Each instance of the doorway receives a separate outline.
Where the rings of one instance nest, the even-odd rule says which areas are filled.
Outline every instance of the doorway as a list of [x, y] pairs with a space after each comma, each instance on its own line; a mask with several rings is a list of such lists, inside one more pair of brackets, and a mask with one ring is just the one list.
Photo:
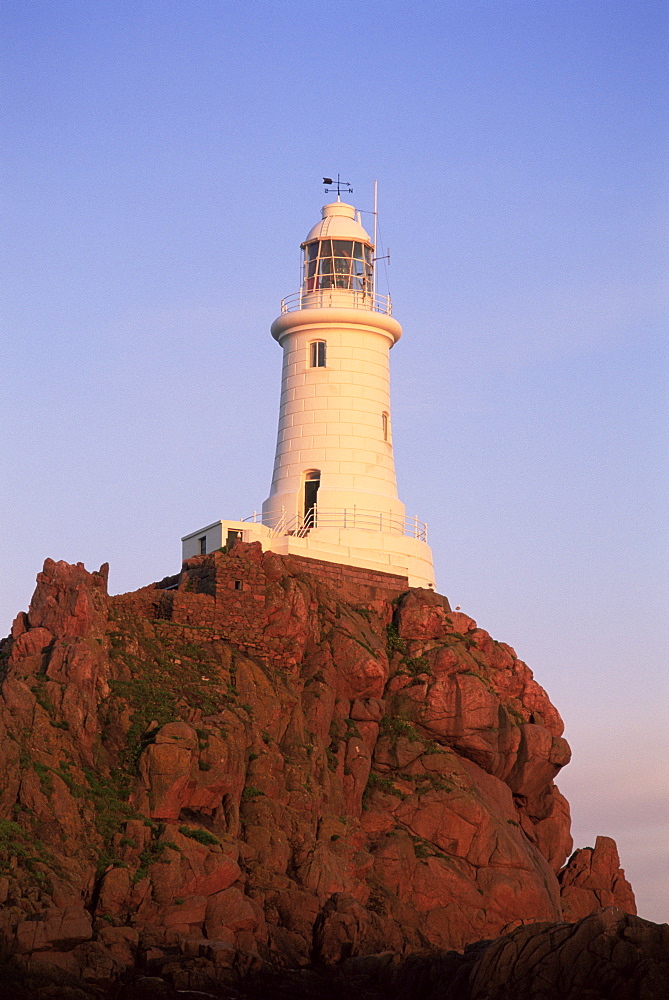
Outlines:
[[320, 484], [320, 470], [310, 470], [305, 474], [304, 495], [304, 528], [312, 528], [316, 526], [317, 506], [317, 496]]

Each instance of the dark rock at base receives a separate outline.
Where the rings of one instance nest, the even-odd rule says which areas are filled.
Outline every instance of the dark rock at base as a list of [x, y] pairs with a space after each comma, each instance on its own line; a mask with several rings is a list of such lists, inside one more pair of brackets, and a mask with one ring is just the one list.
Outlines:
[[657, 925], [626, 913], [615, 907], [609, 907], [572, 924], [546, 924], [525, 925], [492, 942], [479, 942], [468, 947], [463, 956], [452, 953], [427, 957], [411, 956], [393, 977], [394, 996], [424, 1000], [665, 1000], [669, 995], [669, 925]]
[[53, 967], [44, 972], [28, 972], [23, 965], [10, 959], [0, 965], [0, 997], [4, 1000], [99, 1000], [105, 996], [105, 991], [82, 982], [76, 977]]
[[228, 983], [219, 982], [204, 990], [175, 987], [173, 976], [136, 976], [105, 990], [84, 984], [78, 988], [69, 977], [55, 975], [55, 979], [27, 974], [23, 980], [16, 969], [1, 969], [3, 1000], [203, 1000], [409, 1000], [666, 1000], [669, 995], [669, 925], [656, 925], [611, 906], [574, 923], [546, 923], [522, 926], [502, 937], [469, 945], [463, 954], [456, 952], [417, 953], [401, 960], [391, 953], [348, 959], [336, 965], [293, 970], [264, 969]]

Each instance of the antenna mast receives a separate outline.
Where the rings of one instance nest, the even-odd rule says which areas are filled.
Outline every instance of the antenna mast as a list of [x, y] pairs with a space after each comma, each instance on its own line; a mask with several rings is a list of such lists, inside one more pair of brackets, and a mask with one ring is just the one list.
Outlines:
[[[374, 206], [373, 210], [374, 220], [374, 254], [377, 255], [378, 213], [378, 180], [374, 179]], [[373, 301], [377, 300], [376, 299], [377, 281], [376, 276], [376, 266], [374, 266], [372, 273], [373, 286], [372, 290], [373, 294]]]

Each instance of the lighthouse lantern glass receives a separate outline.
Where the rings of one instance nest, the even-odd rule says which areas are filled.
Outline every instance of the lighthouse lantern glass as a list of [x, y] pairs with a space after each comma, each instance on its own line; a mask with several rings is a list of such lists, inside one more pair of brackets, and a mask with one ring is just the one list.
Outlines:
[[372, 247], [357, 241], [348, 240], [324, 239], [315, 241], [304, 245], [304, 265], [303, 288], [308, 292], [323, 289], [337, 288], [365, 292], [372, 291]]

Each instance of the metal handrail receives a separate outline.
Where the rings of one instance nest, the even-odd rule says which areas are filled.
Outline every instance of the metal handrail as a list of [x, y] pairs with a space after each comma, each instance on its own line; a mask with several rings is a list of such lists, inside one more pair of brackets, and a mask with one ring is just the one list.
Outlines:
[[374, 293], [348, 289], [333, 288], [308, 291], [303, 289], [286, 297], [281, 300], [281, 315], [309, 308], [327, 308], [336, 307], [364, 309], [392, 316], [392, 302], [390, 297]]
[[297, 514], [288, 518], [284, 509], [280, 514], [272, 513], [256, 513], [241, 520], [245, 522], [261, 523], [270, 529], [271, 537], [289, 534], [297, 535], [303, 537], [315, 528], [350, 528], [406, 535], [427, 543], [428, 539], [428, 525], [417, 517], [402, 517], [388, 512], [362, 509], [355, 506], [348, 508], [324, 508], [316, 505], [307, 517]]

